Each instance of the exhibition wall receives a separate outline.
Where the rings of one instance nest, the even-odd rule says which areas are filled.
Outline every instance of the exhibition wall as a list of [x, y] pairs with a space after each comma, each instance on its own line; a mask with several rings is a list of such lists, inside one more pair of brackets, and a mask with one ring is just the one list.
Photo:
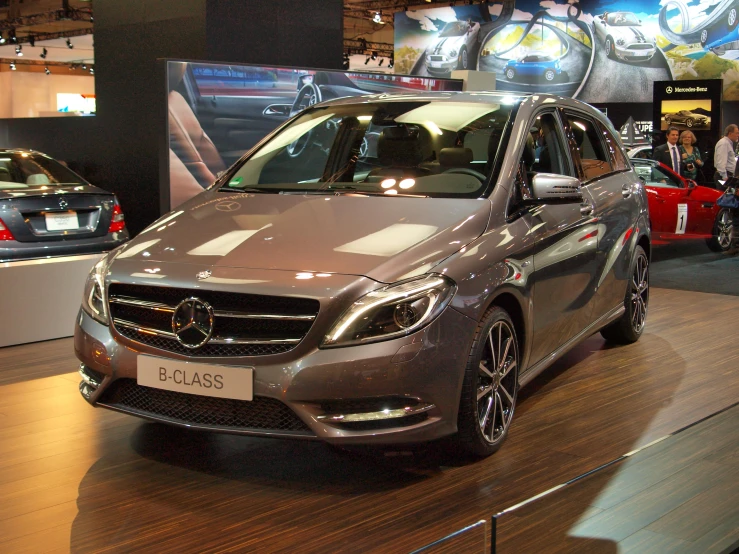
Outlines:
[[169, 168], [168, 178], [161, 180], [162, 198], [169, 193], [169, 202], [162, 205], [163, 212], [175, 207], [213, 183], [219, 173], [231, 165], [269, 133], [304, 108], [329, 99], [376, 93], [427, 91], [462, 91], [463, 82], [459, 80], [312, 69], [169, 61], [167, 65], [168, 99], [168, 131], [161, 134], [170, 138], [161, 157], [166, 157]]
[[95, 78], [89, 75], [73, 75], [65, 68], [61, 74], [55, 74], [47, 75], [42, 72], [16, 71], [0, 71], [0, 118], [46, 117], [78, 113], [73, 111], [59, 112], [61, 98], [60, 94], [83, 96], [94, 96], [95, 90]]
[[695, 2], [648, 0], [626, 0], [620, 1], [592, 0], [575, 3], [540, 2], [536, 0], [503, 0], [502, 2], [411, 10], [395, 13], [395, 63], [397, 71], [419, 75], [443, 75], [454, 69], [466, 68], [492, 72], [497, 75], [497, 89], [536, 92], [553, 92], [591, 102], [651, 102], [653, 81], [724, 78], [724, 96], [726, 100], [739, 100], [739, 60], [736, 0], [718, 0]]

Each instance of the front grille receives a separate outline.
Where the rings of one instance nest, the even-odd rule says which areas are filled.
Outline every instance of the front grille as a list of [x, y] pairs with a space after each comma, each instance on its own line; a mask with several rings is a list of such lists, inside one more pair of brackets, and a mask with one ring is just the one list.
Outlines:
[[178, 423], [207, 426], [225, 430], [244, 431], [272, 431], [313, 436], [312, 431], [293, 411], [280, 401], [272, 398], [256, 396], [250, 401], [208, 397], [139, 386], [134, 379], [117, 379], [103, 393], [98, 403], [108, 406], [154, 418], [164, 418]]
[[633, 50], [650, 50], [654, 48], [651, 44], [639, 43], [635, 43], [637, 44], [632, 44], [628, 46], [628, 49]]
[[431, 61], [445, 61], [445, 57], [441, 55], [431, 55], [430, 58]]
[[[150, 347], [191, 357], [228, 357], [272, 355], [290, 351], [303, 339], [310, 329], [319, 308], [319, 301], [311, 299], [283, 297], [226, 292], [123, 284], [114, 283], [109, 286], [109, 303], [112, 320], [116, 331], [127, 339]], [[215, 313], [212, 337], [208, 343], [198, 349], [191, 349], [182, 345], [173, 334], [172, 319], [175, 307], [182, 301], [191, 297], [196, 297], [210, 304]]]

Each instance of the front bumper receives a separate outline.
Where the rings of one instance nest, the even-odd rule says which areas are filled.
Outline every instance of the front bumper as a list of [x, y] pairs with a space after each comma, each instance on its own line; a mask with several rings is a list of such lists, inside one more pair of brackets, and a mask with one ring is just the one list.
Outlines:
[[620, 45], [615, 45], [615, 53], [618, 58], [625, 61], [639, 62], [640, 61], [648, 61], [656, 54], [656, 46], [653, 46], [649, 49], [632, 49], [630, 45], [618, 46]]
[[133, 343], [79, 311], [74, 340], [76, 356], [82, 361], [80, 391], [90, 404], [178, 426], [245, 435], [314, 439], [340, 444], [383, 444], [425, 442], [454, 433], [465, 365], [476, 323], [449, 307], [429, 326], [408, 337], [371, 344], [333, 349], [299, 348], [294, 358], [287, 354], [241, 358], [214, 358], [208, 363], [254, 368], [254, 401], [228, 400], [143, 387], [136, 383], [138, 355], [173, 357], [168, 353]]
[[3, 241], [0, 245], [0, 262], [35, 259], [82, 254], [89, 254], [109, 251], [129, 240], [129, 231], [125, 229], [123, 231], [111, 233], [101, 237], [84, 238], [55, 241], [24, 242], [16, 241]]
[[448, 73], [457, 68], [458, 62], [457, 58], [452, 58], [445, 61], [431, 61], [427, 56], [426, 61], [427, 70], [430, 72]]

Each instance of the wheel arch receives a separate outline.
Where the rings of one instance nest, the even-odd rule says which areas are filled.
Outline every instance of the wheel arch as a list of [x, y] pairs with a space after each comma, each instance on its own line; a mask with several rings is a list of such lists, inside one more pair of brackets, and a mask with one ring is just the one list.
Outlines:
[[646, 254], [648, 260], [651, 260], [651, 244], [650, 240], [648, 236], [644, 234], [642, 234], [637, 241], [637, 245], [642, 247]]
[[507, 291], [503, 291], [489, 299], [484, 314], [493, 306], [501, 308], [507, 312], [511, 318], [515, 327], [521, 360], [524, 360], [526, 349], [528, 345], [526, 319], [524, 308], [520, 300], [513, 294]]

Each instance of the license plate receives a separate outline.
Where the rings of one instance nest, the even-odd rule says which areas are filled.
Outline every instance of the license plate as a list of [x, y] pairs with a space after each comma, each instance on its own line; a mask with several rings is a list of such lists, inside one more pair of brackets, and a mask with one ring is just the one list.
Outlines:
[[45, 214], [46, 227], [48, 231], [70, 230], [75, 229], [79, 229], [79, 222], [76, 212], [66, 212], [59, 214], [51, 214], [49, 213]]
[[187, 362], [143, 355], [138, 355], [137, 360], [137, 383], [142, 386], [197, 395], [253, 401], [253, 379], [254, 369], [250, 367], [236, 367]]

